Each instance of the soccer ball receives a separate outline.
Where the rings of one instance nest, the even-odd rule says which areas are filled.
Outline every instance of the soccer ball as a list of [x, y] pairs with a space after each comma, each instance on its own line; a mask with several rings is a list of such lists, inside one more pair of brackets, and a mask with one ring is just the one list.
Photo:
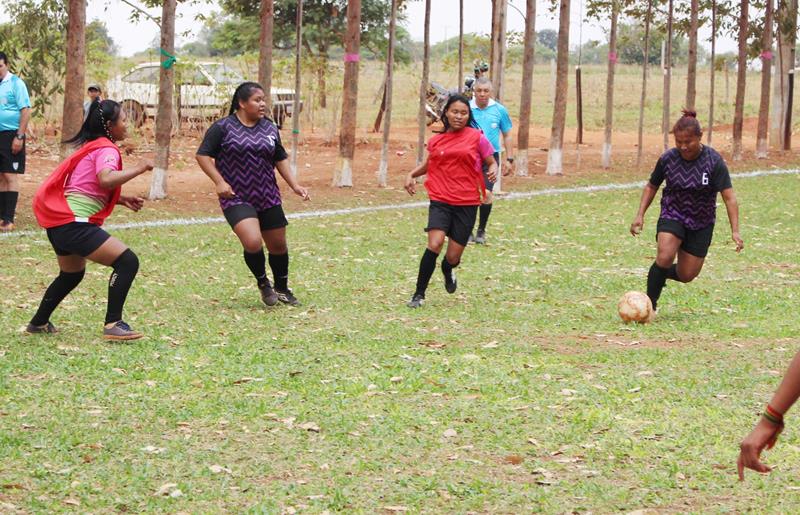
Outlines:
[[644, 293], [636, 291], [629, 291], [623, 295], [618, 304], [618, 312], [621, 319], [626, 323], [632, 322], [642, 323], [646, 323], [650, 321], [653, 313], [653, 309], [651, 301], [648, 296]]

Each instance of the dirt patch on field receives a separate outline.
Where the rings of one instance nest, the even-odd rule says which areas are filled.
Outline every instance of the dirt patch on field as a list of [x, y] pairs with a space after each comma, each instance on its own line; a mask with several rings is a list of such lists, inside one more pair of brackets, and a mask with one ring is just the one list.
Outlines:
[[[332, 181], [338, 160], [338, 141], [332, 142], [319, 130], [305, 134], [300, 142], [298, 157], [299, 181], [311, 190], [312, 202], [303, 203], [283, 187], [285, 204], [288, 212], [403, 202], [411, 200], [402, 187], [405, 174], [415, 166], [417, 153], [417, 128], [412, 126], [393, 127], [389, 153], [389, 186], [383, 189], [376, 185], [381, 152], [381, 134], [358, 129], [352, 188], [332, 187]], [[604, 170], [599, 163], [604, 134], [600, 131], [584, 132], [584, 144], [576, 145], [574, 129], [567, 132], [563, 160], [564, 176], [545, 175], [550, 129], [535, 127], [531, 130], [528, 177], [503, 177], [503, 191], [521, 191], [586, 183], [645, 180], [662, 149], [662, 135], [646, 134], [641, 169], [637, 169], [637, 133], [616, 132], [613, 138], [613, 166]], [[200, 170], [193, 157], [202, 137], [202, 132], [193, 131], [173, 139], [168, 186], [169, 199], [148, 204], [147, 208], [165, 212], [163, 217], [180, 216], [219, 216], [219, 208], [212, 184]], [[18, 223], [20, 229], [36, 226], [30, 208], [30, 200], [36, 188], [59, 162], [56, 140], [51, 137], [30, 142], [26, 175], [22, 176]], [[746, 151], [744, 161], [730, 163], [730, 132], [715, 127], [715, 145], [726, 158], [732, 171], [768, 168], [786, 168], [800, 165], [800, 152], [771, 152], [768, 160], [756, 160], [753, 151]], [[153, 158], [152, 135], [125, 144], [124, 163], [133, 164], [145, 157]], [[126, 193], [146, 195], [149, 190], [151, 175], [146, 174], [125, 185]], [[289, 150], [291, 144], [291, 131], [283, 130], [284, 144]], [[754, 138], [745, 138], [744, 145], [747, 150], [755, 147]], [[153, 129], [148, 126], [144, 135]]]

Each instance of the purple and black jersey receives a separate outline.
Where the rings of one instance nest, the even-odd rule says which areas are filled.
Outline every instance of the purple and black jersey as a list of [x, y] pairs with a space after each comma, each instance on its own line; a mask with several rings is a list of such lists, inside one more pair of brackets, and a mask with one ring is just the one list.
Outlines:
[[732, 186], [728, 168], [718, 152], [705, 145], [697, 158], [692, 161], [683, 160], [677, 148], [670, 149], [660, 157], [649, 180], [650, 184], [657, 188], [666, 180], [661, 201], [661, 218], [681, 222], [687, 229], [698, 230], [714, 224], [716, 220], [716, 199], [717, 193]]
[[233, 189], [235, 196], [229, 199], [220, 198], [220, 204], [222, 209], [241, 204], [251, 204], [258, 212], [281, 204], [281, 197], [276, 178], [275, 163], [288, 158], [287, 154], [281, 143], [280, 134], [274, 123], [263, 118], [253, 127], [247, 127], [240, 122], [236, 115], [233, 114], [214, 123], [207, 132], [197, 154], [214, 158], [216, 166], [223, 178]]

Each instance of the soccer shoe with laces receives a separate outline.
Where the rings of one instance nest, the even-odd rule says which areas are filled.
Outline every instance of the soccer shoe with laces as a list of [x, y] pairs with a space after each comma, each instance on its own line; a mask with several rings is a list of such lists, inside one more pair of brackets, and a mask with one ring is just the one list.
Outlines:
[[30, 323], [27, 326], [24, 332], [27, 334], [54, 334], [60, 332], [51, 322], [47, 322], [47, 323], [41, 326], [37, 326]]
[[275, 292], [279, 301], [290, 306], [299, 306], [300, 304], [299, 300], [295, 297], [290, 289], [284, 290], [280, 290], [276, 289]]
[[279, 298], [277, 294], [268, 281], [262, 286], [259, 286], [259, 290], [261, 295], [262, 302], [267, 306], [273, 306], [277, 304], [279, 300]]
[[418, 308], [422, 306], [424, 302], [424, 296], [419, 294], [414, 294], [411, 299], [411, 300], [407, 302], [407, 306], [410, 308]]
[[476, 244], [485, 244], [486, 242], [486, 236], [485, 231], [478, 230], [476, 234], [474, 241]]
[[107, 324], [103, 330], [103, 338], [109, 340], [114, 340], [121, 341], [138, 339], [144, 337], [143, 333], [134, 330], [124, 321], [120, 320], [112, 324]]

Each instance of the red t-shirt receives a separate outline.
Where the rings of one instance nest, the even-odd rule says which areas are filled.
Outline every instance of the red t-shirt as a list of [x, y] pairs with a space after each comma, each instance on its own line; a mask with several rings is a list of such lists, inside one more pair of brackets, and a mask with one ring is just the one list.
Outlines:
[[462, 206], [479, 205], [484, 185], [481, 163], [486, 157], [494, 154], [494, 149], [482, 132], [473, 128], [467, 127], [456, 132], [447, 132], [433, 136], [428, 143], [429, 153], [425, 186], [431, 200]]

